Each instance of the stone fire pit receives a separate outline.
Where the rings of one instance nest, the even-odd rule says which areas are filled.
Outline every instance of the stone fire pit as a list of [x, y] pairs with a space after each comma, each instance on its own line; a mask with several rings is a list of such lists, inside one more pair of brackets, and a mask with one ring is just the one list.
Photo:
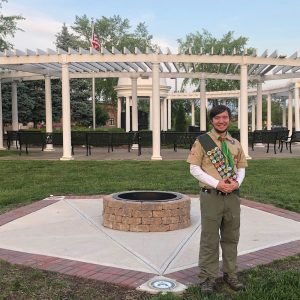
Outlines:
[[180, 193], [159, 191], [128, 191], [104, 196], [103, 201], [103, 226], [113, 229], [122, 231], [141, 232], [160, 232], [171, 231], [185, 228], [190, 226], [190, 205], [191, 201], [189, 197]]

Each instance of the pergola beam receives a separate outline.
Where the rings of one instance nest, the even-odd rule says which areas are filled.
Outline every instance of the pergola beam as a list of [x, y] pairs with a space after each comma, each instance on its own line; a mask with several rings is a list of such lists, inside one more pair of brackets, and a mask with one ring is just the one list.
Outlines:
[[[280, 55], [275, 50], [269, 57], [267, 50], [260, 56], [253, 55], [249, 56], [244, 51], [244, 55], [237, 55], [235, 50], [231, 55], [226, 55], [225, 49], [222, 49], [221, 55], [216, 55], [213, 48], [209, 54], [203, 55], [203, 48], [199, 55], [193, 54], [191, 48], [187, 49], [187, 54], [181, 53], [173, 55], [168, 48], [166, 55], [159, 49], [155, 52], [148, 48], [146, 53], [142, 53], [138, 48], [135, 48], [135, 53], [131, 53], [126, 47], [122, 53], [117, 49], [113, 47], [111, 52], [102, 47], [100, 52], [92, 48], [88, 50], [81, 48], [79, 50], [69, 49], [66, 51], [62, 49], [55, 51], [51, 49], [44, 51], [40, 49], [34, 51], [27, 49], [26, 51], [16, 50], [7, 50], [0, 53], [0, 67], [43, 75], [47, 75], [61, 77], [62, 63], [68, 63], [70, 75], [78, 78], [83, 75], [88, 79], [90, 72], [92, 76], [103, 77], [112, 77], [109, 72], [115, 72], [117, 77], [117, 73], [126, 73], [129, 75], [136, 72], [137, 77], [143, 71], [145, 76], [152, 76], [152, 63], [159, 63], [160, 77], [168, 78], [198, 78], [199, 74], [198, 70], [204, 72], [199, 67], [209, 64], [218, 65], [218, 73], [206, 73], [206, 78], [228, 79], [239, 80], [239, 65], [243, 64], [250, 66], [248, 73], [248, 79], [252, 80], [261, 76], [266, 76], [273, 68], [273, 75], [280, 75], [280, 78], [294, 78], [300, 75], [297, 71], [300, 69], [300, 60], [297, 52], [287, 58], [286, 56]], [[235, 65], [232, 74], [228, 74], [231, 65]], [[276, 74], [282, 69], [282, 74]], [[264, 77], [280, 79], [277, 77]]]
[[46, 63], [58, 63], [62, 64], [65, 60], [68, 63], [84, 63], [97, 62], [101, 63], [136, 62], [142, 62], [151, 66], [151, 62], [156, 61], [160, 63], [185, 63], [208, 64], [239, 64], [243, 62], [248, 65], [255, 64], [294, 66], [292, 67], [300, 66], [300, 60], [288, 58], [257, 57], [243, 56], [237, 56], [239, 55], [232, 56], [204, 55], [206, 56], [180, 54], [176, 55], [172, 54], [158, 54], [155, 53], [151, 54], [127, 54], [105, 55], [73, 54], [65, 55], [67, 54], [51, 55], [25, 56], [0, 56], [0, 64], [7, 65], [33, 64]]

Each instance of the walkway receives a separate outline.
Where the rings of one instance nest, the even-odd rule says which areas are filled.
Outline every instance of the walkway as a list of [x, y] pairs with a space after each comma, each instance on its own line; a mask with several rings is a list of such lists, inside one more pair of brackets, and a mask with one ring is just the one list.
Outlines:
[[[74, 159], [77, 160], [144, 160], [151, 160], [152, 152], [152, 148], [142, 148], [142, 154], [138, 156], [137, 150], [127, 151], [127, 147], [115, 147], [113, 152], [108, 152], [106, 147], [98, 148], [100, 147], [93, 148], [90, 156], [86, 156], [86, 148], [78, 146], [74, 150]], [[15, 154], [10, 156], [0, 157], [0, 160], [30, 160], [34, 159], [43, 160], [59, 160], [62, 156], [62, 148], [57, 147], [54, 151], [49, 152], [43, 151], [39, 148], [29, 148], [29, 153], [27, 156], [24, 150], [21, 156]], [[250, 147], [248, 151], [250, 157], [253, 159], [286, 158], [300, 157], [300, 144], [292, 146], [293, 154], [284, 148], [282, 153], [280, 153], [277, 148], [277, 154], [275, 154], [272, 146], [267, 154], [266, 152], [266, 147], [255, 147], [253, 152]], [[189, 149], [178, 148], [176, 153], [172, 148], [163, 148], [161, 151], [162, 160], [186, 160], [189, 152]]]

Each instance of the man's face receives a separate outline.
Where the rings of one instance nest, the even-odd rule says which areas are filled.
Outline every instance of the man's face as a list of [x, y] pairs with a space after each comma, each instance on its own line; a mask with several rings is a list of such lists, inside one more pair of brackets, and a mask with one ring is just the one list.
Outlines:
[[223, 133], [227, 131], [230, 121], [229, 115], [227, 111], [225, 111], [215, 116], [211, 121], [212, 125], [217, 133]]

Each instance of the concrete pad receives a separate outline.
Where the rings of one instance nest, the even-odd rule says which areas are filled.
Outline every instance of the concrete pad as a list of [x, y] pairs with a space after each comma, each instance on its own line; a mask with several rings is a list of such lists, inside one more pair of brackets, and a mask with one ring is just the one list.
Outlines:
[[256, 209], [245, 206], [241, 206], [241, 232], [240, 241], [238, 249], [238, 254], [240, 255], [259, 250], [265, 248], [281, 244], [300, 239], [300, 229], [299, 222]]
[[[300, 239], [300, 229], [299, 222], [288, 219], [255, 209], [244, 206], [241, 206], [241, 218], [240, 241], [238, 247], [238, 255], [249, 253], [262, 249], [281, 244]], [[187, 243], [168, 267], [164, 274], [175, 272], [184, 269], [193, 267], [198, 265], [198, 257], [200, 242], [201, 226], [199, 226]], [[220, 251], [220, 262], [222, 258], [221, 248]], [[198, 211], [200, 212], [200, 207]]]
[[[192, 198], [191, 213], [192, 226], [188, 228], [171, 232], [151, 233], [121, 232], [102, 227], [102, 199], [66, 199], [62, 197], [60, 201], [30, 214], [10, 222], [0, 227], [0, 248], [64, 258], [108, 266], [139, 271], [161, 275], [196, 266], [198, 259], [200, 232], [200, 210], [198, 198]], [[283, 243], [300, 239], [300, 227], [298, 222], [245, 206], [242, 206], [241, 221], [241, 237], [238, 251], [240, 255]]]
[[[0, 227], [0, 247], [6, 249], [21, 251], [36, 254], [40, 254], [98, 264], [119, 267], [132, 269], [152, 273], [153, 271], [149, 266], [145, 264], [137, 257], [124, 248], [119, 245], [107, 235], [102, 233], [90, 220], [86, 219], [63, 200], [38, 211], [21, 218], [15, 220], [5, 225]], [[100, 214], [100, 200], [84, 200], [82, 205], [87, 206], [89, 211], [91, 207]]]

